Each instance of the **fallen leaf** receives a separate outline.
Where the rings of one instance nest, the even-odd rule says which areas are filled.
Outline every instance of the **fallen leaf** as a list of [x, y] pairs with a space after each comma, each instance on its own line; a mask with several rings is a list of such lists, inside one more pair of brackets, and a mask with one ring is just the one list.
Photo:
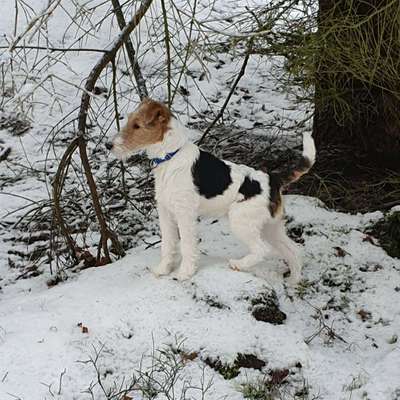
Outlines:
[[375, 245], [375, 241], [373, 237], [370, 235], [366, 234], [362, 240], [364, 242], [368, 242], [374, 245]]
[[282, 383], [286, 378], [289, 374], [289, 370], [287, 369], [276, 369], [274, 370], [273, 370], [269, 373], [271, 377], [270, 382], [270, 383], [274, 385], [278, 385]]
[[363, 309], [362, 309], [357, 312], [357, 313], [360, 317], [363, 322], [367, 321], [367, 320], [371, 319], [372, 315], [371, 312], [367, 311]]
[[183, 361], [193, 361], [196, 357], [197, 359], [198, 353], [196, 352], [187, 353], [185, 352], [181, 352], [181, 357]]
[[334, 247], [334, 248], [336, 252], [336, 255], [339, 257], [344, 257], [346, 255], [350, 255], [349, 253], [342, 248], [338, 246]]

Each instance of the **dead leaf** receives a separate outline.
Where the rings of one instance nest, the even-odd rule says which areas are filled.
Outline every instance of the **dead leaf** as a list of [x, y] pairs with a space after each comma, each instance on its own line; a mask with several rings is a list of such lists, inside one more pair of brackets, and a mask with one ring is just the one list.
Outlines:
[[88, 333], [89, 331], [87, 326], [84, 326], [82, 322], [78, 322], [80, 323], [77, 323], [77, 327], [81, 328], [81, 332], [84, 333]]
[[366, 234], [362, 240], [364, 242], [368, 242], [374, 245], [375, 245], [375, 241], [373, 237], [370, 235]]
[[341, 257], [345, 257], [345, 255], [350, 255], [350, 253], [349, 253], [342, 248], [338, 246], [334, 247], [334, 248], [336, 252], [336, 256]]
[[271, 377], [270, 379], [270, 383], [274, 385], [278, 385], [282, 383], [286, 378], [289, 374], [289, 370], [287, 369], [276, 369], [269, 372], [269, 373]]
[[101, 257], [100, 259], [96, 261], [96, 267], [103, 266], [107, 264], [108, 264], [107, 258], [105, 257]]
[[83, 260], [85, 269], [86, 268], [88, 268], [96, 266], [96, 259], [89, 251], [85, 250], [85, 252], [84, 250], [80, 256], [80, 259]]
[[371, 312], [367, 311], [363, 309], [360, 309], [357, 313], [360, 317], [363, 322], [367, 321], [367, 320], [371, 319], [372, 315]]
[[183, 361], [192, 361], [198, 357], [198, 352], [194, 352], [196, 351], [190, 353], [182, 352], [180, 354]]

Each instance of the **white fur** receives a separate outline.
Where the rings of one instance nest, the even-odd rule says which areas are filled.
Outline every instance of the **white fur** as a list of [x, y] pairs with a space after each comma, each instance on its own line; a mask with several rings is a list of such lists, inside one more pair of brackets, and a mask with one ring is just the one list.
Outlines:
[[[197, 219], [199, 215], [215, 216], [228, 215], [232, 231], [250, 250], [249, 254], [238, 260], [230, 260], [230, 264], [233, 269], [247, 270], [275, 251], [288, 261], [291, 272], [291, 279], [294, 284], [301, 278], [301, 263], [296, 245], [287, 237], [281, 215], [272, 218], [269, 209], [269, 175], [243, 165], [226, 162], [231, 168], [232, 183], [222, 195], [207, 199], [199, 195], [193, 182], [192, 167], [199, 156], [199, 147], [188, 141], [189, 131], [175, 119], [171, 118], [170, 128], [160, 143], [149, 145], [145, 150], [149, 158], [164, 158], [167, 153], [180, 149], [171, 159], [160, 164], [154, 170], [156, 199], [159, 215], [162, 240], [161, 251], [161, 263], [152, 270], [157, 276], [171, 273], [177, 261], [177, 246], [180, 240], [181, 263], [177, 273], [177, 279], [184, 280], [190, 278], [196, 271], [198, 255], [197, 238]], [[247, 175], [260, 183], [263, 193], [246, 200], [238, 190]], [[315, 157], [312, 138], [304, 136], [304, 152], [310, 159]]]
[[114, 137], [113, 142], [113, 147], [112, 151], [113, 153], [117, 158], [124, 159], [128, 158], [131, 154], [132, 152], [127, 149], [124, 144], [122, 137], [120, 134], [119, 134]]
[[316, 155], [316, 151], [315, 144], [310, 132], [305, 132], [303, 135], [303, 157], [307, 158], [310, 160], [311, 164], [314, 164]]

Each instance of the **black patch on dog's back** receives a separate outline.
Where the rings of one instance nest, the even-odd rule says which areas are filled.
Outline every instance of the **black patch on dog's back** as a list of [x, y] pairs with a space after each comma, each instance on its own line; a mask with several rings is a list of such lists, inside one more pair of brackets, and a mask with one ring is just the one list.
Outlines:
[[209, 153], [200, 150], [200, 155], [192, 167], [192, 173], [194, 185], [196, 186], [200, 195], [208, 199], [222, 194], [229, 186], [233, 182], [230, 174], [231, 168], [221, 160]]
[[261, 193], [261, 187], [259, 182], [250, 178], [247, 175], [239, 189], [239, 193], [243, 194], [244, 198], [244, 200], [247, 200]]

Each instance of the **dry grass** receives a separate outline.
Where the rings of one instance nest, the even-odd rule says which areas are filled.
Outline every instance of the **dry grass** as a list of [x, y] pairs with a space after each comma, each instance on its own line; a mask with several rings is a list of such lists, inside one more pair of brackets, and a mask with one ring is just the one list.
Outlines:
[[366, 212], [378, 210], [387, 210], [400, 203], [400, 171], [395, 171], [380, 167], [371, 162], [365, 166], [358, 165], [355, 157], [343, 151], [339, 151], [335, 154], [323, 149], [318, 155], [317, 162], [309, 174], [303, 177], [300, 181], [289, 188], [289, 193], [298, 193], [317, 197], [323, 201], [328, 207], [349, 212]]

